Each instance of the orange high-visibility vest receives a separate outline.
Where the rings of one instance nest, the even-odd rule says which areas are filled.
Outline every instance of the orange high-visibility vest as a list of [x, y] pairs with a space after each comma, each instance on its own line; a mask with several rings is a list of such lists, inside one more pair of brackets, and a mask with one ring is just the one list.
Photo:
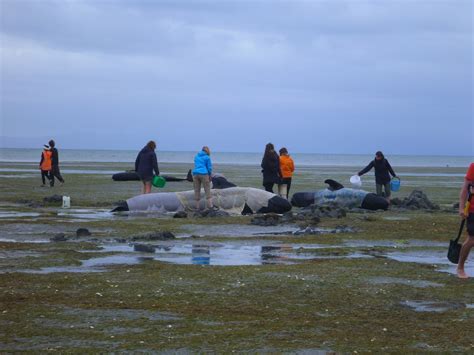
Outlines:
[[280, 168], [281, 176], [284, 178], [291, 178], [295, 169], [293, 159], [289, 156], [283, 155], [281, 156], [280, 157]]
[[52, 152], [48, 150], [44, 150], [42, 154], [43, 156], [43, 160], [40, 167], [42, 168], [40, 169], [44, 171], [48, 171], [52, 170], [52, 161], [51, 156], [52, 158]]

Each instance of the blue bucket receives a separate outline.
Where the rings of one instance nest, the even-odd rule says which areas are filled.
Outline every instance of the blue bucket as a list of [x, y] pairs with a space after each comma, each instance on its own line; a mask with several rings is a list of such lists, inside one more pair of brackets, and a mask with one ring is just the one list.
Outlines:
[[392, 178], [390, 185], [392, 191], [396, 192], [400, 190], [400, 187], [401, 183], [400, 178], [396, 177]]

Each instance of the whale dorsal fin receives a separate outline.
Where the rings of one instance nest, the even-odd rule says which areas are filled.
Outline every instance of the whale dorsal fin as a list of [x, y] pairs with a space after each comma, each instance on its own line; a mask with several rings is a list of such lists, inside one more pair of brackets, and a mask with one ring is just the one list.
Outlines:
[[330, 179], [327, 179], [323, 182], [329, 185], [328, 189], [332, 191], [336, 191], [341, 189], [345, 187], [344, 186], [338, 182], [334, 180]]

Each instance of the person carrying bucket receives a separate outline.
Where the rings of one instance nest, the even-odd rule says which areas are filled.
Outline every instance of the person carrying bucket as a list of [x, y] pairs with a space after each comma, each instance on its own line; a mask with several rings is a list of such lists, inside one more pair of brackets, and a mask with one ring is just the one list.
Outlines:
[[280, 182], [278, 186], [278, 191], [280, 196], [288, 199], [293, 174], [295, 169], [293, 160], [288, 153], [288, 150], [284, 147], [279, 150], [280, 156], [280, 170], [281, 178]]
[[460, 251], [458, 264], [457, 269], [457, 273], [458, 277], [464, 279], [469, 277], [464, 270], [464, 264], [473, 246], [474, 248], [474, 203], [471, 203], [466, 212], [465, 210], [466, 203], [469, 190], [474, 186], [474, 163], [471, 163], [466, 175], [464, 181], [460, 194], [459, 207], [459, 213], [462, 218], [466, 219], [467, 231], [468, 236], [462, 246]]
[[[375, 159], [370, 162], [364, 169], [357, 173], [358, 176], [362, 176], [373, 168], [374, 168], [375, 172], [376, 191], [378, 196], [384, 196], [390, 204], [391, 188], [390, 184], [391, 180], [390, 174], [395, 178], [397, 178], [397, 176], [392, 168], [390, 164], [381, 151], [377, 151], [375, 155]], [[386, 190], [384, 195], [382, 190]]]
[[143, 184], [143, 194], [147, 194], [151, 192], [151, 188], [153, 176], [154, 171], [159, 176], [159, 171], [156, 153], [155, 154], [156, 144], [154, 141], [149, 141], [143, 149], [138, 153], [135, 163], [135, 170], [139, 176]]
[[42, 183], [42, 187], [44, 187], [46, 183], [46, 177], [50, 182], [52, 177], [51, 175], [52, 165], [52, 153], [49, 146], [49, 145], [44, 144], [44, 149], [42, 153], [41, 158], [39, 165], [41, 172]]

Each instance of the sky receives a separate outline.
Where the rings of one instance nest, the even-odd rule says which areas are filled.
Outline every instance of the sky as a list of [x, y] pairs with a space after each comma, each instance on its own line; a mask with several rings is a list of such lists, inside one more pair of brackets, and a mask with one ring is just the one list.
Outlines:
[[52, 137], [60, 148], [107, 149], [140, 149], [150, 138], [157, 142], [158, 150], [194, 151], [207, 144], [214, 151], [260, 152], [269, 141], [278, 148], [284, 146], [291, 152], [361, 154], [382, 150], [386, 154], [430, 155], [474, 155], [473, 78], [473, 2], [469, 0], [386, 0], [276, 1], [104, 0], [0, 0], [0, 147], [40, 147]]

